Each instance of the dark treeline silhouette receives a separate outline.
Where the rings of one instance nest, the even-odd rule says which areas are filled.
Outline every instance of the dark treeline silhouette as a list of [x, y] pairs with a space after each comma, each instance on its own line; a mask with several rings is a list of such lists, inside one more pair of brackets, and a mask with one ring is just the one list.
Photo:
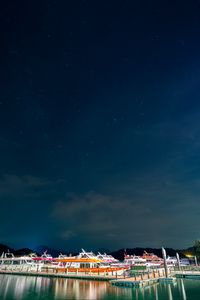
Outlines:
[[[44, 251], [46, 251], [54, 257], [56, 257], [61, 253], [69, 255], [77, 255], [77, 252], [70, 252], [54, 249], [47, 246], [40, 246], [35, 249], [24, 248], [20, 249], [15, 249], [3, 244], [0, 244], [0, 256], [4, 251], [4, 253], [8, 252], [8, 251], [12, 253], [16, 256], [28, 255], [33, 252], [37, 254], [37, 255], [41, 255]], [[136, 247], [138, 248], [133, 248], [121, 249], [114, 251], [110, 252], [112, 251], [106, 250], [107, 254], [111, 254], [114, 257], [119, 260], [123, 260], [124, 258], [124, 254], [131, 255], [142, 255], [144, 251], [146, 251], [150, 253], [154, 253], [156, 255], [160, 257], [162, 257], [162, 252], [161, 248], [147, 248], [149, 247], [144, 248], [140, 248]], [[192, 246], [191, 248], [179, 250], [177, 248], [176, 250], [171, 248], [165, 248], [166, 250], [167, 255], [171, 256], [175, 256], [177, 252], [179, 253], [180, 257], [184, 257], [184, 253], [188, 251], [192, 251]], [[104, 253], [103, 249], [100, 249], [100, 252]], [[98, 250], [93, 252], [98, 252]]]

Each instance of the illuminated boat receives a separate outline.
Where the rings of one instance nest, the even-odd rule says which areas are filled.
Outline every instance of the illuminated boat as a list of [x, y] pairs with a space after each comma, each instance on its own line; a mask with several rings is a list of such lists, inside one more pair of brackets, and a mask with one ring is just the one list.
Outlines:
[[[122, 275], [127, 269], [127, 267], [117, 267], [109, 265], [103, 261], [99, 259], [95, 258], [88, 258], [70, 257], [66, 258], [58, 258], [54, 260], [58, 263], [56, 266], [48, 265], [49, 270], [52, 269], [56, 270], [56, 272], [74, 273], [78, 274], [79, 273], [85, 274], [102, 275]], [[47, 266], [43, 268], [45, 270]]]
[[149, 253], [145, 251], [144, 252], [142, 258], [146, 260], [146, 266], [149, 267], [158, 267], [162, 265], [163, 265], [164, 261], [164, 260], [153, 253]]
[[116, 264], [120, 262], [111, 255], [105, 254], [107, 253], [101, 254], [99, 251], [97, 257], [97, 258], [104, 261], [105, 262], [111, 264]]
[[97, 259], [109, 264], [118, 263], [120, 262], [112, 256], [105, 253], [103, 254], [102, 255], [99, 251], [97, 255], [95, 255], [92, 251], [90, 252], [86, 252], [84, 249], [80, 249], [83, 250], [79, 253], [78, 257], [81, 258], [92, 258]]
[[78, 255], [77, 257], [80, 258], [93, 258], [91, 259], [95, 258], [93, 259], [99, 259], [97, 257], [92, 251], [88, 252], [83, 249], [81, 249], [81, 251]]
[[147, 260], [144, 258], [139, 256], [133, 255], [125, 255], [124, 259], [124, 263], [131, 266], [132, 265], [146, 265]]
[[54, 261], [54, 259], [51, 255], [46, 252], [48, 251], [45, 251], [40, 257], [35, 255], [32, 255], [32, 259], [35, 261], [40, 261], [47, 262]]
[[15, 257], [13, 253], [7, 252], [9, 253], [2, 253], [2, 254], [0, 258], [0, 270], [23, 270], [40, 271], [43, 265], [41, 262], [35, 262], [33, 258], [34, 257], [26, 256]]
[[188, 258], [184, 258], [180, 259], [180, 265], [182, 266], [186, 266], [190, 265], [190, 262]]
[[176, 257], [172, 257], [168, 256], [166, 259], [166, 262], [168, 266], [173, 266], [177, 265], [177, 258]]

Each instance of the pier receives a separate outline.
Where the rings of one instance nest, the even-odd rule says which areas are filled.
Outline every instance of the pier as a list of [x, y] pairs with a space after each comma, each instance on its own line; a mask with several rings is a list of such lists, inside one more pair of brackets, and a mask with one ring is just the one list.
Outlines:
[[122, 282], [125, 282], [126, 285], [133, 285], [137, 286], [155, 283], [156, 282], [158, 282], [158, 279], [164, 277], [164, 269], [153, 270], [146, 272], [139, 272], [133, 276], [125, 273], [125, 274], [120, 276], [114, 273], [112, 274], [114, 275], [109, 275], [105, 272], [104, 274], [96, 274], [85, 272], [77, 273], [79, 272], [73, 273], [71, 273], [66, 270], [66, 272], [61, 272], [49, 271], [42, 270], [44, 271], [34, 271], [30, 269], [32, 268], [20, 268], [14, 269], [1, 269], [0, 271], [0, 275], [3, 274], [30, 276], [37, 276], [57, 278], [64, 278], [79, 279], [94, 280], [109, 281], [113, 284], [118, 285], [122, 285]]
[[76, 273], [65, 272], [45, 271], [46, 270], [40, 271], [35, 271], [30, 268], [19, 268], [15, 269], [0, 269], [0, 275], [28, 276], [45, 277], [56, 278], [77, 279], [86, 280], [105, 281], [109, 281], [113, 285], [121, 287], [143, 287], [148, 286], [159, 283], [164, 284], [170, 284], [177, 280], [175, 278], [195, 279], [200, 280], [200, 268], [190, 268], [192, 269], [185, 268], [181, 268], [181, 270], [174, 268], [170, 268], [169, 271], [168, 277], [165, 276], [165, 269], [163, 268], [149, 270], [145, 272], [137, 272], [130, 274], [125, 274], [120, 276], [116, 274], [111, 275], [106, 273], [102, 274], [94, 274], [86, 272]]
[[12, 269], [7, 270], [3, 269], [5, 270], [0, 270], [0, 275], [8, 275], [27, 276], [47, 277], [56, 278], [76, 279], [94, 280], [101, 281], [109, 281], [115, 279], [120, 279], [125, 278], [124, 276], [108, 275], [106, 273], [102, 275], [89, 273], [88, 272], [86, 273], [80, 272], [82, 273], [73, 273], [65, 272], [67, 273], [62, 272], [56, 273], [58, 272], [49, 272], [43, 271], [39, 272], [28, 269], [25, 270], [21, 269], [16, 270]]
[[115, 278], [115, 276], [110, 276], [106, 275], [104, 276], [100, 275], [80, 274], [71, 274], [61, 273], [39, 272], [29, 271], [31, 272], [23, 271], [14, 271], [8, 270], [10, 271], [0, 271], [0, 275], [6, 274], [8, 275], [27, 276], [31, 276], [46, 277], [57, 278], [76, 279], [96, 280], [105, 281], [109, 281]]
[[151, 274], [143, 274], [136, 276], [132, 277], [118, 276], [105, 275], [83, 274], [73, 274], [46, 272], [40, 272], [20, 270], [0, 270], [0, 275], [5, 275], [5, 274], [9, 275], [22, 276], [33, 276], [42, 277], [59, 278], [89, 280], [104, 281], [108, 281], [113, 285], [127, 287], [139, 287], [151, 285], [159, 282], [160, 279], [165, 277], [160, 277], [160, 271], [159, 274], [155, 272]]

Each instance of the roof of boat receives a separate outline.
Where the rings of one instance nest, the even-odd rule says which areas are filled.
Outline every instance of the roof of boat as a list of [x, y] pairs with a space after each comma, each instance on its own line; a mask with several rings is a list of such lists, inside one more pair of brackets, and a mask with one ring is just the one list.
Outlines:
[[24, 260], [32, 260], [32, 258], [28, 256], [23, 256], [19, 257], [0, 257], [0, 261], [9, 261]]
[[54, 259], [58, 262], [69, 262], [84, 263], [103, 263], [103, 261], [99, 259], [93, 258], [72, 258], [74, 257], [70, 258], [70, 257], [68, 258], [62, 258]]
[[51, 257], [33, 257], [31, 258], [35, 261], [54, 261], [55, 259]]

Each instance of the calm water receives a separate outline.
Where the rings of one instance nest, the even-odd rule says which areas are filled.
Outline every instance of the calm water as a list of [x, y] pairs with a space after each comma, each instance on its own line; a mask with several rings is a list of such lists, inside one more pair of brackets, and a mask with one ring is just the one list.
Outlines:
[[121, 288], [112, 286], [107, 282], [101, 282], [81, 280], [63, 279], [56, 279], [33, 277], [4, 275], [0, 275], [0, 300], [15, 300], [32, 300], [34, 299], [39, 300], [46, 299], [50, 300], [55, 299], [59, 300], [66, 299], [77, 299], [81, 300], [85, 299], [89, 300], [98, 299], [112, 300], [110, 299], [135, 299], [140, 300], [144, 299], [153, 300], [200, 300], [200, 281], [188, 280], [183, 281], [179, 280], [176, 284], [170, 285], [162, 284], [144, 288]]

